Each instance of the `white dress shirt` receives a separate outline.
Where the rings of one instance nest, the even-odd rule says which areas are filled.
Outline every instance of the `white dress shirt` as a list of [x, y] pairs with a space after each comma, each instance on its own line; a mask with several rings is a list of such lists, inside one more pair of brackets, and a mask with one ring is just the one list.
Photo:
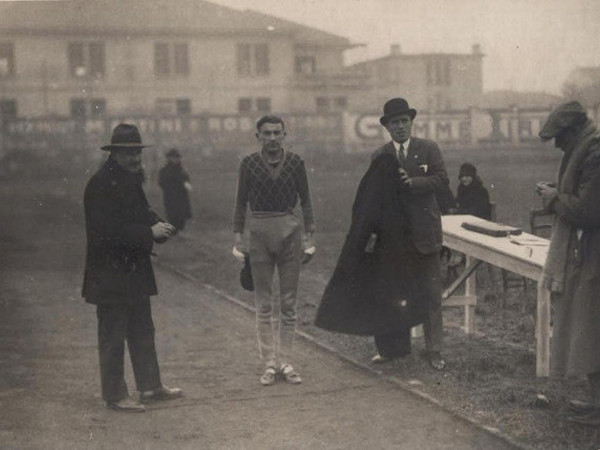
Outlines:
[[408, 149], [410, 142], [410, 138], [405, 141], [405, 142], [401, 143], [395, 142], [397, 141], [392, 141], [393, 144], [395, 149], [397, 158], [400, 160], [399, 154], [401, 146], [403, 147], [403, 152], [404, 160], [406, 160], [407, 156]]

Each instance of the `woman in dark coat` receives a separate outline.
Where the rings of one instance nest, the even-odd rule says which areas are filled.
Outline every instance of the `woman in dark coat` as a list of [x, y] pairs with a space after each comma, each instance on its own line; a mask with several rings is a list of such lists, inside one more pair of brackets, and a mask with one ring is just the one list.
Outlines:
[[352, 223], [333, 275], [326, 288], [314, 322], [320, 328], [348, 334], [371, 335], [394, 333], [403, 327], [410, 327], [422, 322], [426, 313], [426, 303], [420, 299], [419, 290], [414, 286], [410, 262], [403, 257], [410, 245], [408, 237], [408, 220], [404, 198], [408, 193], [402, 186], [396, 158], [389, 154], [382, 154], [373, 161], [359, 185], [352, 211]]
[[183, 168], [181, 164], [181, 155], [177, 149], [171, 149], [167, 154], [167, 164], [159, 171], [159, 185], [163, 191], [165, 211], [168, 221], [180, 231], [184, 230], [186, 221], [192, 217], [189, 197], [188, 192], [191, 188], [189, 176]]
[[459, 174], [460, 183], [458, 187], [456, 201], [458, 209], [458, 214], [467, 214], [482, 218], [487, 220], [491, 220], [491, 208], [488, 191], [483, 185], [482, 181], [478, 175], [475, 166], [469, 163], [465, 163], [460, 167]]

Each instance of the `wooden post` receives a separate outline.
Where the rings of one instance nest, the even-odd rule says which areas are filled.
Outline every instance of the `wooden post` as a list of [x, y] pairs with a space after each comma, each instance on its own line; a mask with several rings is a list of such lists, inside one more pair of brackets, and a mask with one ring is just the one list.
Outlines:
[[550, 373], [550, 329], [551, 307], [551, 298], [550, 291], [543, 287], [540, 276], [537, 288], [537, 307], [536, 350], [536, 375], [539, 377], [547, 377]]
[[[464, 310], [465, 313], [464, 322], [465, 331], [467, 334], [471, 334], [475, 332], [475, 305], [469, 302], [465, 305]], [[472, 273], [465, 281], [465, 297], [469, 298], [470, 297], [474, 299], [474, 303], [476, 304], [476, 273]], [[466, 267], [469, 267], [478, 261], [476, 259], [466, 254]]]

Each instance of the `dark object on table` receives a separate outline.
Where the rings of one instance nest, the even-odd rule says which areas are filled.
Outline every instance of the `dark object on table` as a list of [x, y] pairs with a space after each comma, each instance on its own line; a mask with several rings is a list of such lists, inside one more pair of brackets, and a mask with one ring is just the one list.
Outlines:
[[475, 222], [464, 222], [460, 225], [465, 229], [495, 237], [505, 237], [509, 235], [520, 235], [523, 231], [519, 228], [505, 225], [483, 220], [479, 220]]

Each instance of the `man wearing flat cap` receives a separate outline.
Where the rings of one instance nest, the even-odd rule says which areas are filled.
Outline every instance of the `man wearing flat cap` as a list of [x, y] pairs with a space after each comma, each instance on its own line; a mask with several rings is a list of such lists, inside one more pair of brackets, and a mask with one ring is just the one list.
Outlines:
[[[448, 189], [449, 181], [442, 156], [438, 145], [432, 141], [411, 136], [413, 121], [417, 113], [403, 98], [393, 98], [384, 104], [384, 113], [380, 120], [381, 125], [385, 127], [392, 140], [375, 151], [372, 158], [374, 164], [382, 155], [393, 155], [398, 165], [398, 189], [406, 203], [409, 226], [405, 229], [396, 231], [404, 234], [410, 244], [403, 255], [403, 263], [410, 265], [420, 292], [419, 301], [426, 303], [426, 313], [423, 322], [427, 355], [431, 366], [437, 370], [441, 370], [446, 366], [441, 354], [443, 334], [443, 326], [441, 300], [440, 252], [442, 248], [442, 233], [440, 211], [435, 195]], [[382, 363], [408, 354], [411, 350], [410, 328], [400, 326], [398, 332], [374, 336], [378, 352], [373, 359], [373, 363]]]
[[[155, 242], [164, 242], [175, 233], [174, 227], [160, 219], [150, 208], [142, 188], [143, 176], [141, 161], [141, 152], [144, 147], [137, 127], [129, 124], [118, 124], [113, 131], [110, 145], [101, 148], [111, 153], [106, 161], [88, 182], [84, 195], [87, 244], [86, 263], [82, 294], [86, 302], [97, 305], [98, 337], [102, 398], [108, 408], [126, 412], [145, 412], [143, 403], [180, 397], [183, 392], [179, 389], [166, 387], [161, 382], [154, 340], [155, 331], [151, 315], [150, 296], [158, 294], [150, 256]], [[140, 401], [130, 398], [124, 376], [124, 346], [126, 340]]]
[[555, 306], [551, 356], [551, 375], [561, 377], [576, 375], [587, 375], [591, 397], [591, 401], [570, 400], [569, 407], [573, 413], [568, 420], [585, 425], [600, 426], [600, 354], [597, 349], [600, 342], [600, 232], [600, 133], [579, 102], [570, 102], [558, 106], [549, 116], [539, 135], [543, 141], [554, 139], [554, 145], [564, 153], [558, 175], [558, 183], [538, 182], [536, 189], [543, 200], [547, 211], [554, 215], [551, 241], [543, 275], [543, 284], [552, 292], [552, 300]]

